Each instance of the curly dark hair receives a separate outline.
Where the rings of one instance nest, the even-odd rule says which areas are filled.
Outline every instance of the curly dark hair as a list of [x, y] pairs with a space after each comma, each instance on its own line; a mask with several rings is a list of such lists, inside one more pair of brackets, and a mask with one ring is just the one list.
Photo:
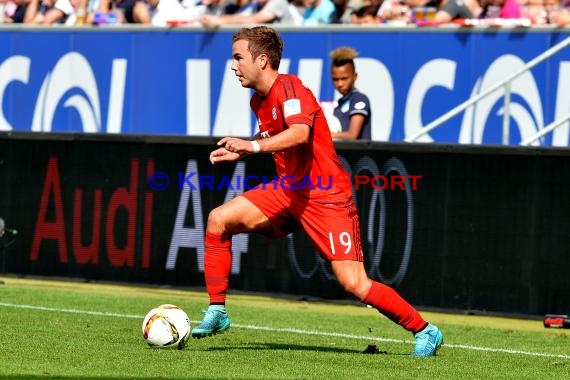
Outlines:
[[354, 59], [358, 56], [358, 52], [354, 49], [350, 47], [345, 46], [339, 47], [329, 53], [332, 59], [332, 67], [340, 67], [348, 64], [352, 66], [353, 70], [355, 69]]

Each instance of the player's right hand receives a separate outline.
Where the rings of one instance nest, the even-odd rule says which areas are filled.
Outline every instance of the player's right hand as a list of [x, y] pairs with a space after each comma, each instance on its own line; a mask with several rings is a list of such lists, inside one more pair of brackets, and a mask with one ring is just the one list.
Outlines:
[[226, 148], [230, 152], [234, 152], [239, 154], [242, 156], [253, 153], [253, 147], [251, 141], [233, 137], [223, 137], [217, 144], [218, 146]]

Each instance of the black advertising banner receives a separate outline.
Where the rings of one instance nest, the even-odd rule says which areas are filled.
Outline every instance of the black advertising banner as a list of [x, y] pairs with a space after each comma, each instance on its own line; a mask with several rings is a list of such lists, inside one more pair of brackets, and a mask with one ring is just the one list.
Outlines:
[[[370, 276], [392, 286], [416, 306], [532, 314], [566, 313], [570, 307], [570, 250], [567, 243], [570, 227], [570, 199], [566, 192], [570, 185], [570, 150], [447, 145], [338, 143], [336, 148], [350, 176], [360, 217], [366, 268]], [[274, 177], [273, 163], [269, 155], [250, 156], [238, 163], [212, 166], [207, 159], [216, 142], [210, 138], [74, 135], [0, 134], [0, 215], [9, 229], [17, 229], [17, 236], [7, 231], [0, 239], [2, 273], [64, 277], [181, 286], [203, 286], [204, 233], [210, 209]], [[329, 267], [318, 255], [302, 231], [272, 242], [257, 234], [234, 236], [231, 289], [294, 294], [327, 298], [348, 298], [336, 283]], [[327, 186], [324, 182], [299, 186]]]

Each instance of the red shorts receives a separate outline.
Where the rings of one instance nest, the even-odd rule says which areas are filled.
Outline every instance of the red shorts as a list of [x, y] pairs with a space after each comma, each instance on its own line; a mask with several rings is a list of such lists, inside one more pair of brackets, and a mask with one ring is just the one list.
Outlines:
[[273, 228], [267, 237], [274, 239], [287, 235], [300, 227], [307, 233], [313, 244], [322, 257], [330, 261], [337, 260], [344, 260], [363, 261], [359, 221], [356, 207], [350, 198], [343, 202], [327, 203], [319, 201], [309, 200], [299, 195], [296, 191], [284, 189], [280, 186], [268, 186], [264, 189], [261, 187], [244, 192], [243, 196], [255, 205], [270, 221]]

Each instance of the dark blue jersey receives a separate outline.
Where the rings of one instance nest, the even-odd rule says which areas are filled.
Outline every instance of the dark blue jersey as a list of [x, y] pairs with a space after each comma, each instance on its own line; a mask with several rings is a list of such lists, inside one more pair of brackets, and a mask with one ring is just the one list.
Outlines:
[[350, 122], [350, 116], [358, 114], [362, 115], [366, 118], [359, 135], [357, 139], [362, 139], [371, 140], [371, 114], [370, 103], [368, 97], [356, 89], [352, 89], [354, 90], [338, 100], [338, 104], [334, 111], [334, 116], [338, 118], [342, 127], [343, 132], [348, 131]]

